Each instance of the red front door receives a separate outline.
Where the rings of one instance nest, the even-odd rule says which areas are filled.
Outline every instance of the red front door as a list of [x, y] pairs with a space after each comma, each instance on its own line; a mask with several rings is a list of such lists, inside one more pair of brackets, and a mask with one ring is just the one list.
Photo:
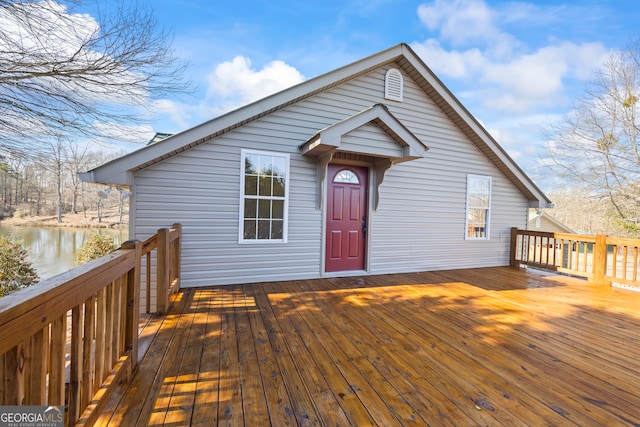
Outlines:
[[327, 203], [326, 262], [325, 271], [365, 270], [367, 207], [368, 169], [363, 167], [329, 164], [327, 176], [328, 180]]

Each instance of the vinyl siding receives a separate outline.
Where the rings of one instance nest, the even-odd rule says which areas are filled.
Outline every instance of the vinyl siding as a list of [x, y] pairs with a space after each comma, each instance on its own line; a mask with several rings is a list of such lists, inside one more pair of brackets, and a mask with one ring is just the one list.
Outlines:
[[340, 149], [349, 152], [367, 152], [373, 155], [389, 157], [402, 157], [402, 147], [395, 142], [391, 137], [377, 126], [372, 124], [368, 124], [346, 134], [342, 137]]
[[[373, 274], [498, 265], [508, 265], [509, 228], [526, 226], [527, 201], [513, 186], [414, 83], [408, 75], [404, 75], [404, 103], [384, 100], [384, 74], [389, 67], [385, 67], [237, 128], [229, 133], [136, 172], [134, 180], [136, 205], [134, 222], [136, 238], [143, 239], [159, 228], [178, 222], [183, 224], [182, 286], [198, 286], [309, 278], [321, 276], [323, 210], [316, 210], [317, 192], [316, 160], [299, 155], [298, 147], [318, 131], [377, 103], [384, 103], [395, 116], [429, 148], [425, 158], [395, 165], [388, 171], [380, 188], [380, 199], [377, 211], [371, 213], [369, 223], [369, 272]], [[288, 243], [238, 244], [238, 215], [240, 196], [240, 148], [286, 153], [290, 154]], [[491, 176], [493, 180], [490, 239], [486, 241], [465, 241], [466, 177], [468, 173]], [[347, 147], [362, 149], [363, 137], [373, 152], [390, 155], [395, 148], [390, 139], [375, 126], [367, 125], [344, 136], [342, 141]]]

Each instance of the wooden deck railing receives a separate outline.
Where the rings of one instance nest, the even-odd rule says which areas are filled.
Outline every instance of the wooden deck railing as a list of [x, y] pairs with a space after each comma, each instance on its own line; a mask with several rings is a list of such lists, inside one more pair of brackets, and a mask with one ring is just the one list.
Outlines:
[[[142, 252], [145, 270], [143, 276], [143, 283], [145, 291], [145, 306], [147, 314], [153, 311], [159, 314], [165, 314], [168, 307], [169, 295], [180, 288], [181, 244], [181, 224], [174, 224], [169, 228], [158, 229], [157, 233], [142, 242]], [[154, 296], [156, 297], [155, 310], [152, 301]], [[153, 295], [154, 288], [158, 294]], [[155, 264], [155, 272], [153, 267]]]
[[[180, 225], [175, 225], [170, 229], [161, 229], [155, 237], [144, 242], [132, 241], [124, 243], [120, 249], [108, 255], [0, 299], [0, 405], [34, 405], [65, 406], [65, 425], [92, 425], [118, 383], [131, 377], [138, 365], [138, 336], [140, 300], [141, 259], [153, 250], [152, 246], [158, 248], [157, 266], [167, 273], [156, 283], [159, 296], [169, 292], [171, 285], [179, 287]], [[153, 286], [147, 274], [147, 287]]]
[[640, 287], [639, 254], [640, 240], [610, 237], [602, 234], [598, 234], [594, 236], [562, 233], [542, 232], [513, 228], [511, 234], [511, 251], [510, 262], [512, 266], [526, 265], [573, 275], [584, 277], [590, 281], [599, 284], [610, 284], [615, 283], [628, 286]]

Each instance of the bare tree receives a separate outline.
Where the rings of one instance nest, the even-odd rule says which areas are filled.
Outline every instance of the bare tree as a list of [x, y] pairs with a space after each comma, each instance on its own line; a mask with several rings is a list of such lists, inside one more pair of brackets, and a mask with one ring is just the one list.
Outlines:
[[78, 199], [81, 195], [83, 200], [84, 198], [82, 194], [83, 188], [82, 183], [79, 179], [77, 173], [88, 169], [90, 164], [90, 158], [88, 155], [88, 151], [89, 145], [71, 144], [68, 148], [68, 157], [65, 166], [70, 180], [72, 196], [71, 211], [74, 214], [78, 212]]
[[124, 127], [140, 123], [140, 107], [148, 107], [152, 100], [161, 98], [170, 93], [185, 92], [191, 84], [183, 79], [185, 64], [178, 60], [170, 47], [170, 36], [159, 28], [151, 13], [136, 3], [92, 0], [0, 0], [0, 149], [26, 152], [25, 146], [34, 149], [33, 137], [75, 134], [89, 136], [115, 135], [114, 126]]
[[592, 197], [609, 208], [610, 213], [619, 227], [631, 234], [637, 234], [640, 230], [640, 148], [638, 144], [638, 114], [640, 95], [640, 40], [631, 43], [624, 49], [611, 53], [607, 60], [596, 72], [593, 80], [572, 114], [566, 116], [560, 124], [552, 128], [548, 150], [556, 169], [575, 185], [588, 188]]
[[61, 137], [60, 137], [50, 144], [49, 149], [50, 151], [48, 159], [48, 163], [46, 163], [48, 169], [53, 175], [55, 179], [57, 214], [57, 222], [61, 224], [64, 207], [63, 196], [63, 173], [65, 164], [66, 154], [68, 143], [66, 145]]
[[609, 233], [614, 229], [614, 225], [610, 209], [593, 195], [591, 190], [585, 187], [577, 186], [573, 186], [569, 188], [559, 188], [547, 193], [554, 203], [554, 208], [549, 211], [550, 215], [577, 232], [586, 234]]

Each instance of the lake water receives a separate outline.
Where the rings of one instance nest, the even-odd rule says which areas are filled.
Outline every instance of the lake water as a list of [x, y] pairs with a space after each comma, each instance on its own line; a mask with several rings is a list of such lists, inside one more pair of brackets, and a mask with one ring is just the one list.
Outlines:
[[71, 269], [75, 267], [75, 256], [76, 250], [83, 246], [90, 236], [98, 233], [112, 236], [117, 247], [127, 240], [128, 229], [83, 229], [48, 227], [14, 227], [0, 226], [0, 235], [10, 236], [13, 240], [22, 242], [29, 255], [29, 259], [36, 270], [41, 280], [48, 278]]

